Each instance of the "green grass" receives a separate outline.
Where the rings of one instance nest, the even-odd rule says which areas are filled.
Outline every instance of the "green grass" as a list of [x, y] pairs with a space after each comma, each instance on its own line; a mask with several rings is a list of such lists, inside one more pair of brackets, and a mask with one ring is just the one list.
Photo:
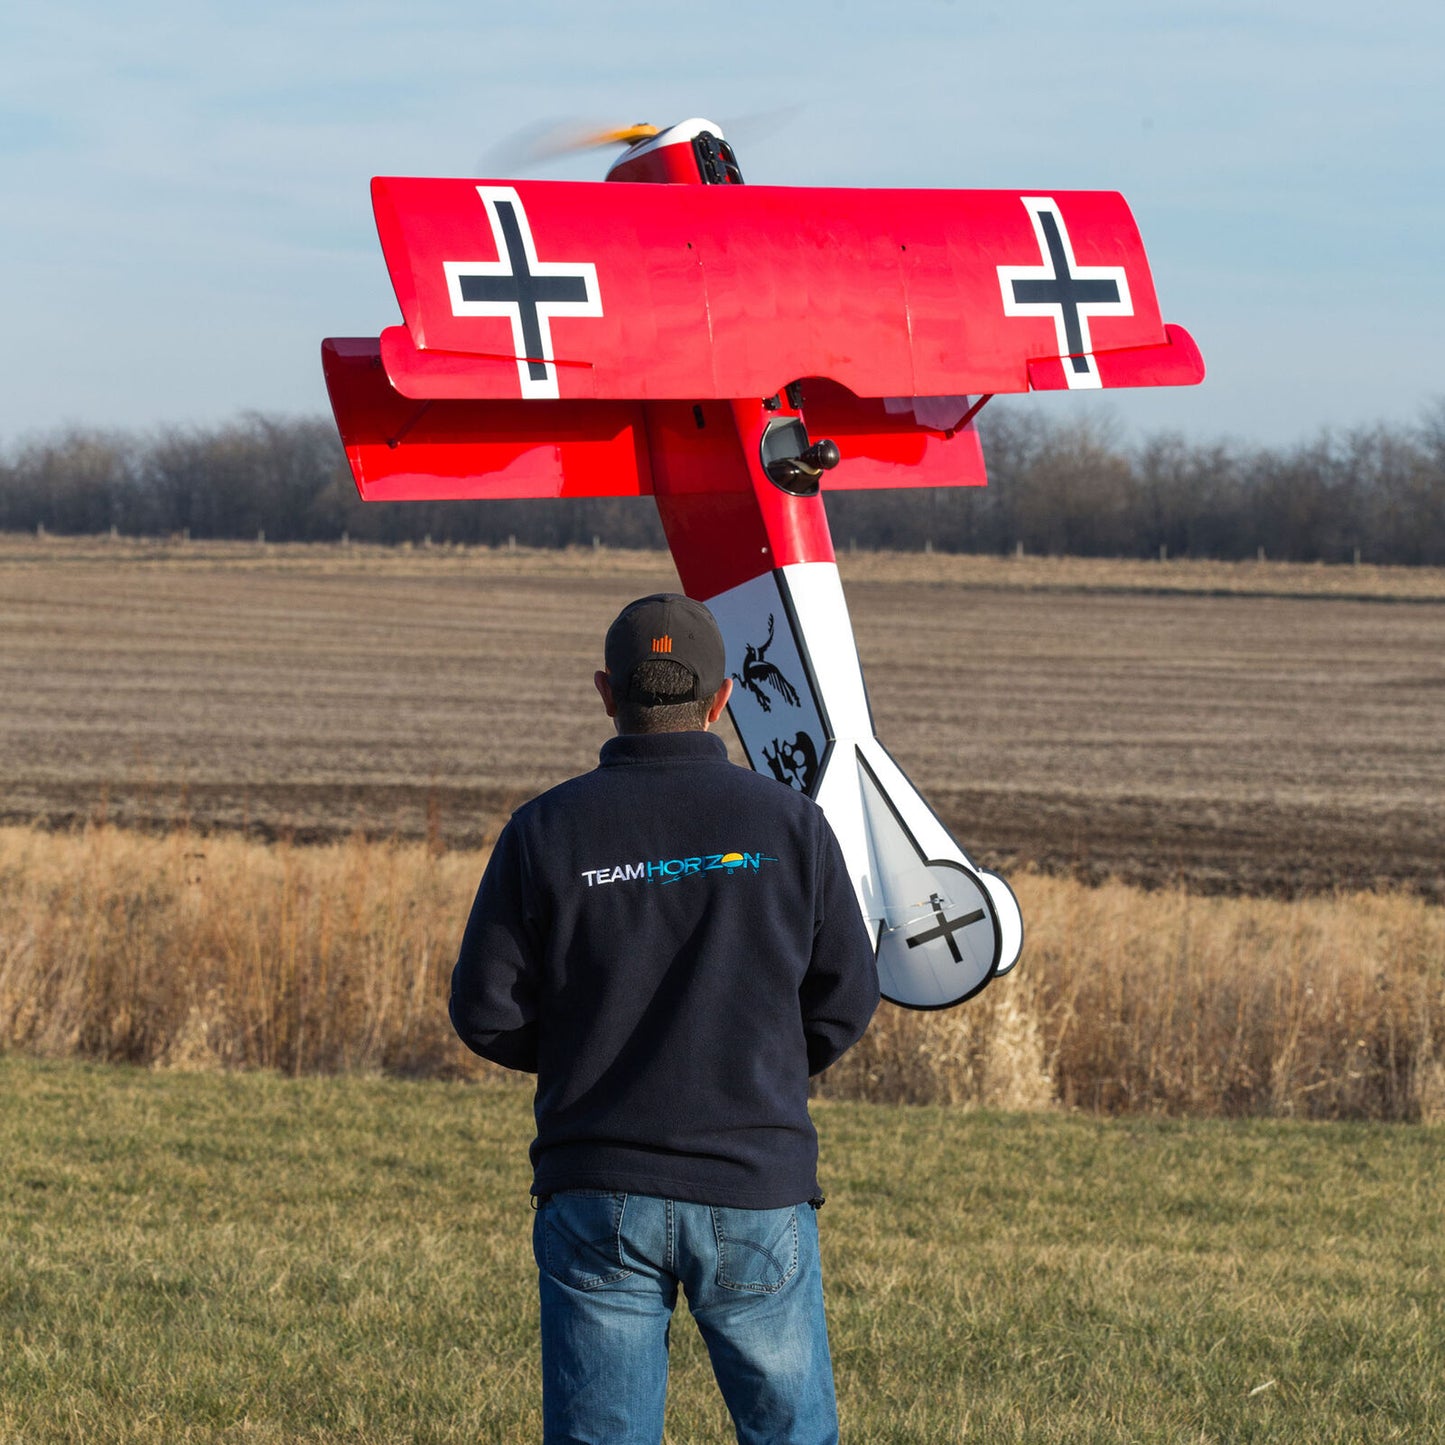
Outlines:
[[[1346, 1442], [1445, 1439], [1445, 1296], [1440, 1127], [1115, 1121], [828, 1103], [817, 1108], [829, 1201], [821, 1217], [844, 1434], [849, 1441], [1255, 1441]], [[529, 1441], [540, 1437], [525, 1146], [531, 1135], [525, 1088], [372, 1079], [157, 1073], [25, 1060], [0, 1056], [0, 1442]], [[675, 1329], [671, 1441], [730, 1440], [694, 1330]]]

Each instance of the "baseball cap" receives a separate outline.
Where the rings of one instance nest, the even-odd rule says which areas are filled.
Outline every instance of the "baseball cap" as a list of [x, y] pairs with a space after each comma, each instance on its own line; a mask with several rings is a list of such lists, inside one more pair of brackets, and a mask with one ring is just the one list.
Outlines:
[[[647, 707], [711, 698], [725, 679], [725, 649], [719, 628], [711, 612], [702, 604], [681, 594], [657, 593], [632, 601], [620, 612], [608, 631], [605, 643], [605, 663], [615, 696]], [[693, 675], [693, 685], [688, 691], [664, 695], [632, 689], [633, 674], [641, 662], [663, 660], [678, 663]]]

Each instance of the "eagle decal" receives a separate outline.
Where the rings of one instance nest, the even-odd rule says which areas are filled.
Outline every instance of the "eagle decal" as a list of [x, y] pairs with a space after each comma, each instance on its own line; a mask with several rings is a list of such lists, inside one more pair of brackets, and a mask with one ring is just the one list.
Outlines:
[[776, 664], [765, 660], [765, 656], [774, 639], [774, 615], [769, 613], [767, 640], [760, 645], [746, 644], [742, 673], [732, 674], [755, 698], [764, 712], [771, 712], [771, 703], [763, 689], [764, 684], [771, 688], [790, 706], [796, 707], [800, 705], [799, 695], [796, 689], [784, 676]]

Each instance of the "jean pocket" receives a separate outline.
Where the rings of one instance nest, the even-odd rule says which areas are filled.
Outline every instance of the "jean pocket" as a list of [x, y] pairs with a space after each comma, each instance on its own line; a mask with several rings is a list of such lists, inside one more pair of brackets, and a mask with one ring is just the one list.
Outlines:
[[622, 1221], [628, 1195], [595, 1191], [555, 1193], [539, 1212], [543, 1247], [539, 1263], [556, 1281], [576, 1289], [591, 1290], [626, 1279], [632, 1272], [623, 1259], [621, 1240]]
[[713, 1206], [711, 1210], [718, 1249], [717, 1283], [721, 1288], [754, 1293], [776, 1293], [797, 1271], [799, 1257], [797, 1207], [757, 1210]]

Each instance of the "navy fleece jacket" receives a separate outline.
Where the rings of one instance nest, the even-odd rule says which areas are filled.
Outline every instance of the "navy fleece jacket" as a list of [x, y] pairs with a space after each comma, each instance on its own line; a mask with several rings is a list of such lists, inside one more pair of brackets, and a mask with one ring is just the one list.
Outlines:
[[807, 1110], [808, 1076], [827, 1068], [862, 1034], [879, 1001], [874, 951], [835, 837], [813, 801], [773, 780], [729, 763], [722, 740], [703, 732], [618, 736], [605, 744], [596, 770], [562, 784], [517, 810], [503, 831], [480, 884], [452, 980], [451, 1020], [473, 1051], [510, 1068], [537, 1072], [534, 1191], [601, 1188], [728, 1206], [773, 1209], [816, 1196], [817, 1141]]

